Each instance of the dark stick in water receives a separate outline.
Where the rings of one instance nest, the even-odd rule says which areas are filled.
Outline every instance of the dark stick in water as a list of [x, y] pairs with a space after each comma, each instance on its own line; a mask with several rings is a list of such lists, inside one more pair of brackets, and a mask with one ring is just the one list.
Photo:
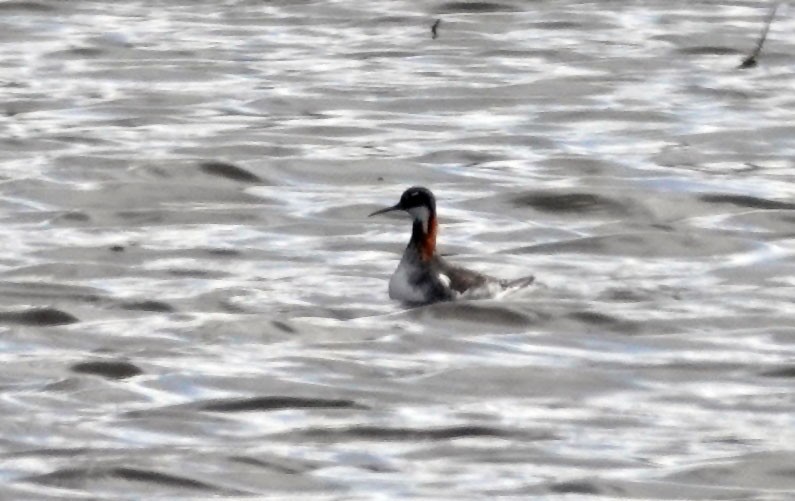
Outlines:
[[760, 37], [754, 50], [742, 62], [739, 67], [741, 69], [750, 68], [757, 65], [757, 58], [760, 54], [770, 28], [770, 27], [780, 3], [776, 3], [771, 8], [766, 18], [764, 26]]
[[437, 30], [441, 22], [441, 19], [437, 19], [433, 24], [431, 27], [432, 39], [436, 39], [438, 36]]

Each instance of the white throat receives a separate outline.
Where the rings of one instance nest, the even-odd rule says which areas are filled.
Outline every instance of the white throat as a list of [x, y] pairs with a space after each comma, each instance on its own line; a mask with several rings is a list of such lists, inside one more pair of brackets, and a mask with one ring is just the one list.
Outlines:
[[413, 207], [406, 211], [413, 217], [415, 221], [422, 222], [423, 230], [427, 235], [428, 231], [428, 227], [429, 223], [430, 213], [427, 207], [423, 206]]

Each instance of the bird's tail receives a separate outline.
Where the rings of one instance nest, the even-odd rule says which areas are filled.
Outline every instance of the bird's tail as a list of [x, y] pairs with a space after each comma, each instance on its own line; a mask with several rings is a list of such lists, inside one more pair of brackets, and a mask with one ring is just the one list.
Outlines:
[[529, 276], [511, 280], [505, 280], [501, 281], [501, 285], [502, 285], [504, 289], [515, 288], [522, 288], [526, 287], [530, 285], [535, 281], [535, 276]]

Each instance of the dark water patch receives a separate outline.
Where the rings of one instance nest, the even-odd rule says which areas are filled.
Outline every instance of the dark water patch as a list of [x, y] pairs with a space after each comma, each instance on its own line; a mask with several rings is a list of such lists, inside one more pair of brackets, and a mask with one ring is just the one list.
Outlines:
[[410, 16], [402, 15], [386, 15], [374, 19], [373, 22], [375, 24], [398, 24], [396, 25], [411, 24], [417, 22], [418, 18]]
[[782, 209], [790, 210], [795, 209], [795, 203], [786, 202], [774, 200], [765, 199], [752, 196], [732, 194], [708, 193], [700, 196], [699, 200], [709, 203], [713, 203], [728, 204], [746, 208], [775, 210]]
[[722, 46], [695, 46], [691, 47], [685, 47], [676, 49], [677, 52], [684, 55], [698, 56], [707, 55], [726, 56], [743, 54], [741, 53], [743, 52], [735, 48]]
[[178, 277], [199, 278], [220, 278], [228, 275], [224, 272], [202, 269], [185, 269], [179, 268], [177, 269], [171, 269], [167, 270], [167, 274]]
[[761, 372], [760, 375], [764, 377], [777, 378], [795, 378], [795, 365], [791, 366], [786, 366]]
[[524, 58], [539, 57], [545, 58], [555, 56], [557, 52], [551, 51], [545, 51], [533, 49], [497, 48], [499, 49], [492, 49], [483, 51], [481, 56], [488, 57]]
[[351, 53], [347, 55], [354, 59], [368, 60], [369, 59], [379, 59], [381, 58], [386, 59], [393, 58], [404, 59], [418, 56], [417, 53], [405, 51], [393, 50], [385, 50], [381, 51], [364, 51]]
[[635, 333], [640, 329], [637, 323], [620, 319], [604, 313], [592, 311], [577, 311], [567, 314], [567, 317], [574, 320], [588, 325], [605, 329], [612, 331], [624, 333]]
[[234, 462], [262, 468], [286, 474], [301, 474], [316, 469], [316, 468], [308, 465], [286, 464], [282, 461], [270, 460], [264, 460], [247, 456], [232, 456], [228, 459]]
[[566, 241], [545, 243], [503, 251], [510, 254], [535, 253], [551, 254], [558, 253], [590, 253], [603, 255], [640, 256], [647, 258], [680, 257], [694, 257], [735, 253], [750, 250], [754, 242], [734, 236], [728, 232], [703, 230], [697, 232], [693, 231], [683, 232], [644, 232], [587, 237]]
[[0, 2], [0, 12], [13, 11], [23, 11], [35, 13], [47, 13], [56, 11], [56, 9], [53, 5], [37, 2], [13, 1], [6, 2]]
[[79, 322], [79, 319], [69, 313], [50, 307], [44, 307], [40, 308], [35, 308], [19, 311], [14, 311], [0, 312], [0, 322], [25, 325], [40, 326], [53, 326], [70, 324]]
[[607, 290], [600, 294], [600, 298], [608, 301], [627, 302], [633, 303], [647, 301], [651, 299], [648, 293], [640, 291], [623, 288], [615, 288]]
[[530, 440], [548, 440], [554, 437], [545, 432], [533, 432], [525, 430], [514, 430], [488, 426], [465, 425], [437, 428], [394, 428], [374, 426], [356, 426], [340, 428], [316, 428], [303, 431], [301, 435], [309, 438], [318, 439], [347, 440], [400, 441], [434, 441], [449, 440], [461, 438], [478, 438], [482, 437], [501, 438], [510, 438]]
[[504, 306], [489, 304], [479, 304], [473, 301], [462, 301], [460, 302], [443, 302], [415, 309], [410, 311], [410, 316], [429, 316], [447, 321], [451, 321], [482, 324], [498, 325], [510, 327], [528, 327], [537, 324], [545, 319], [542, 314], [535, 317], [516, 311]]
[[122, 219], [130, 223], [139, 224], [162, 223], [165, 219], [165, 215], [164, 211], [147, 209], [145, 210], [128, 210], [118, 211], [114, 214], [119, 218]]
[[105, 451], [104, 449], [85, 447], [47, 447], [28, 450], [22, 450], [3, 453], [0, 457], [4, 458], [76, 458], [83, 457], [89, 454], [100, 455]]
[[207, 174], [232, 180], [245, 183], [252, 183], [257, 184], [262, 183], [262, 179], [258, 176], [244, 169], [233, 164], [217, 161], [202, 162], [199, 166], [201, 171]]
[[275, 320], [270, 323], [275, 327], [281, 331], [286, 333], [293, 334], [297, 332], [297, 330], [285, 322], [283, 321]]
[[143, 374], [143, 371], [137, 366], [131, 363], [123, 361], [89, 361], [75, 364], [71, 366], [70, 370], [76, 373], [96, 375], [110, 379], [124, 379]]
[[675, 115], [658, 111], [644, 110], [639, 111], [622, 109], [610, 110], [600, 110], [593, 110], [550, 111], [539, 114], [538, 121], [551, 124], [564, 123], [570, 124], [578, 122], [617, 122], [647, 124], [652, 123], [670, 123], [675, 121]]
[[595, 325], [608, 325], [617, 323], [617, 321], [614, 317], [601, 313], [589, 311], [579, 311], [568, 314], [569, 317], [588, 324]]
[[485, 13], [508, 12], [512, 12], [516, 10], [513, 6], [494, 2], [478, 1], [449, 1], [441, 4], [435, 11], [441, 14], [472, 13]]
[[269, 411], [289, 409], [364, 409], [368, 408], [352, 400], [342, 399], [309, 398], [282, 396], [269, 396], [265, 397], [239, 398], [222, 399], [203, 403], [198, 408], [203, 411], [218, 412], [240, 412]]
[[197, 490], [209, 493], [230, 493], [230, 490], [202, 481], [152, 470], [128, 467], [81, 467], [60, 469], [50, 473], [26, 478], [27, 481], [47, 485], [74, 489], [85, 488], [98, 481], [121, 480], [130, 482], [143, 483], [172, 489], [189, 490]]
[[59, 219], [66, 221], [83, 222], [87, 222], [91, 220], [91, 217], [87, 214], [83, 212], [79, 211], [70, 211], [60, 215]]
[[324, 316], [338, 320], [350, 320], [362, 317], [367, 314], [369, 310], [357, 308], [318, 308], [314, 311]]
[[615, 200], [599, 195], [588, 193], [562, 193], [537, 191], [522, 194], [512, 199], [513, 204], [518, 207], [529, 207], [542, 212], [551, 212], [574, 213], [578, 214], [603, 212], [622, 213], [627, 212], [625, 205]]
[[530, 26], [537, 29], [560, 30], [573, 29], [579, 29], [583, 27], [583, 25], [579, 23], [568, 21], [543, 21], [541, 22], [531, 23]]
[[170, 313], [176, 310], [169, 304], [165, 302], [154, 300], [145, 300], [143, 301], [125, 302], [120, 305], [121, 308], [126, 310], [143, 311], [155, 312]]
[[228, 490], [205, 482], [185, 477], [160, 472], [151, 470], [123, 467], [118, 467], [110, 470], [113, 475], [124, 480], [137, 482], [141, 482], [182, 489], [196, 489], [204, 491], [217, 492], [227, 492]]
[[72, 57], [83, 58], [88, 58], [102, 56], [105, 52], [105, 50], [95, 47], [77, 47], [64, 50], [60, 50], [49, 53], [47, 57], [54, 59], [61, 60]]
[[233, 302], [227, 299], [220, 299], [218, 302], [219, 308], [223, 311], [229, 313], [242, 314], [251, 313], [252, 311]]
[[[34, 282], [0, 282], [0, 298], [18, 298], [23, 299], [29, 303], [33, 300], [44, 302], [51, 302], [55, 300], [85, 301], [86, 302], [95, 303], [101, 299], [103, 291], [89, 287], [62, 284], [56, 283]], [[54, 308], [42, 308], [46, 310], [51, 310]], [[2, 319], [2, 313], [0, 313], [0, 322]]]
[[109, 247], [109, 250], [113, 252], [122, 252], [126, 250], [126, 248], [122, 245], [113, 245]]
[[229, 248], [212, 248], [206, 250], [207, 253], [214, 256], [223, 257], [238, 257], [242, 255], [242, 252], [238, 250]]
[[70, 49], [66, 52], [69, 54], [81, 57], [97, 57], [105, 53], [105, 50], [97, 47], [78, 47], [76, 48]]
[[749, 447], [753, 445], [754, 441], [753, 439], [746, 438], [742, 438], [735, 436], [725, 436], [723, 437], [709, 438], [702, 441], [705, 443], [712, 443], [723, 444], [738, 445], [746, 447]]
[[585, 480], [577, 480], [573, 481], [569, 481], [556, 483], [549, 486], [549, 491], [560, 494], [572, 494], [595, 495], [602, 494], [602, 490], [593, 482]]

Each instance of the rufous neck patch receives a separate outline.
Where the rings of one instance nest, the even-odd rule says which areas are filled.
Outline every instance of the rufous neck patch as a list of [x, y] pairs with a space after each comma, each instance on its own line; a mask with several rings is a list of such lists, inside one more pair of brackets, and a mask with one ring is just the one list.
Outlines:
[[422, 261], [428, 261], [433, 257], [435, 250], [438, 225], [435, 215], [431, 215], [429, 218], [427, 231], [420, 243], [420, 254]]

